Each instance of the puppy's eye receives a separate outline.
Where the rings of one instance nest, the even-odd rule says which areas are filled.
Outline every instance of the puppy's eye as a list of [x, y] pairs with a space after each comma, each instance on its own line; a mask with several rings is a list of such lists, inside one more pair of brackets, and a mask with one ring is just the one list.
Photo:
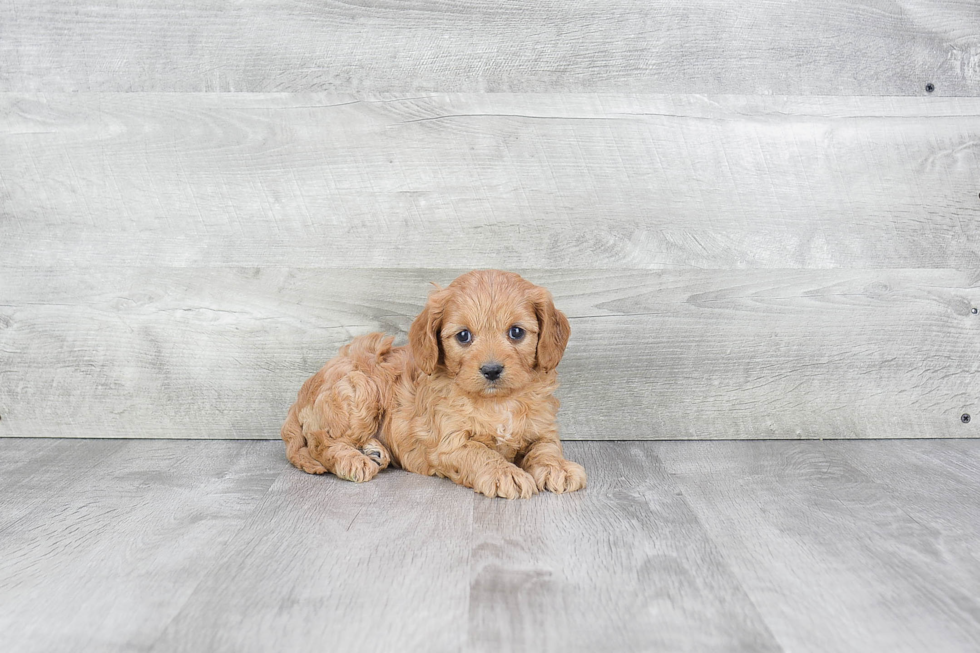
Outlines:
[[525, 333], [524, 329], [520, 327], [515, 325], [510, 328], [508, 334], [511, 339], [516, 341], [520, 340], [524, 337]]
[[472, 335], [469, 331], [465, 329], [456, 334], [456, 338], [459, 343], [464, 345], [469, 344], [472, 340]]

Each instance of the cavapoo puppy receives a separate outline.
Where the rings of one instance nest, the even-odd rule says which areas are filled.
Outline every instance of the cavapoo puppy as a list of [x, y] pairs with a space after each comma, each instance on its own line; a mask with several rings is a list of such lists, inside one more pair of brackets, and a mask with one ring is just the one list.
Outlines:
[[303, 385], [281, 431], [289, 462], [312, 475], [330, 471], [343, 479], [366, 482], [391, 463], [418, 474], [442, 476], [490, 497], [527, 498], [541, 489], [558, 493], [579, 490], [586, 486], [585, 468], [564, 458], [555, 420], [559, 402], [553, 395], [558, 385], [556, 371], [571, 332], [567, 317], [555, 308], [550, 293], [513, 273], [483, 269], [462, 275], [447, 287], [432, 292], [423, 311], [412, 322], [407, 346], [392, 347], [394, 338], [377, 332], [356, 338]]

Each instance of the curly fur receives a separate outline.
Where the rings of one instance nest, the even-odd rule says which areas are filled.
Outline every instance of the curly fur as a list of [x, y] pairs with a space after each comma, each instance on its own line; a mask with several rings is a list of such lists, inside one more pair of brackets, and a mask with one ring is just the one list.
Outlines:
[[[567, 492], [586, 487], [586, 473], [581, 466], [564, 458], [555, 420], [559, 404], [553, 393], [558, 386], [556, 371], [571, 332], [567, 317], [555, 308], [549, 292], [512, 273], [488, 270], [465, 273], [444, 289], [436, 289], [410, 327], [408, 346], [392, 347], [394, 338], [378, 332], [359, 337], [341, 349], [338, 355], [304, 383], [281, 431], [290, 463], [311, 474], [331, 472], [347, 480], [366, 482], [391, 463], [414, 473], [444, 477], [491, 497], [528, 498], [537, 491]], [[494, 363], [504, 366], [498, 379], [489, 380], [480, 367]], [[465, 329], [471, 333], [471, 342], [461, 344], [456, 335]], [[523, 329], [522, 338], [511, 338], [513, 326]]]

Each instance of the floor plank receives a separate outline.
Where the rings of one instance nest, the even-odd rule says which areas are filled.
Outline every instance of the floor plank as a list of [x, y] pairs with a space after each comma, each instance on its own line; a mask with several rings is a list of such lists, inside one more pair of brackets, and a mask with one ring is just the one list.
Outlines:
[[474, 531], [469, 620], [472, 651], [773, 651], [781, 649], [651, 448], [641, 443], [606, 444], [579, 442], [566, 444], [566, 455], [584, 464], [591, 474], [587, 492], [564, 496], [542, 494], [530, 502], [504, 502], [477, 497], [474, 509]]
[[866, 447], [848, 447], [846, 442], [827, 443], [826, 455], [837, 461], [846, 461], [885, 488], [888, 495], [894, 498], [905, 515], [919, 525], [918, 531], [922, 536], [914, 546], [919, 554], [936, 562], [919, 581], [926, 587], [943, 584], [958, 592], [961, 598], [952, 609], [969, 623], [980, 623], [980, 535], [980, 451], [976, 441], [917, 440], [909, 442], [908, 446], [897, 446], [887, 441], [870, 444]]
[[101, 466], [110, 468], [117, 458], [125, 460], [127, 455], [132, 456], [132, 448], [123, 440], [87, 440], [27, 438], [23, 440], [0, 437], [0, 528], [0, 533], [4, 532], [19, 520], [49, 506], [52, 501], [65, 498], [72, 488], [85, 487], [90, 483], [90, 473], [105, 474], [97, 471]]
[[[155, 641], [235, 531], [281, 469], [269, 443], [215, 442], [188, 445], [163, 441], [133, 443], [104, 441], [77, 441], [56, 460], [48, 459], [28, 478], [2, 495], [6, 514], [8, 505], [21, 514], [16, 521], [5, 520], [0, 530], [0, 632], [4, 632], [5, 651], [117, 651], [143, 649]], [[77, 460], [99, 459], [97, 464], [76, 465]], [[42, 485], [43, 500], [36, 494], [37, 482]], [[17, 510], [19, 504], [30, 507], [30, 511]]]
[[465, 643], [473, 492], [444, 480], [413, 475], [399, 470], [385, 471], [370, 483], [358, 485], [335, 478], [306, 475], [284, 463], [284, 470], [246, 526], [224, 552], [223, 561], [206, 576], [152, 650], [164, 653], [187, 651], [267, 651], [272, 646], [281, 651], [308, 650], [314, 642], [328, 642], [331, 650], [459, 651]]
[[[975, 538], [971, 549], [946, 546], [946, 532], [938, 520], [930, 527], [907, 512], [908, 496], [891, 489], [897, 483], [929, 490], [928, 476], [901, 453], [906, 446], [899, 442], [764, 442], [658, 443], [654, 448], [781, 644], [791, 651], [917, 651], [962, 651], [980, 648], [980, 585], [964, 581], [978, 573]], [[877, 460], [893, 460], [886, 487], [851, 463], [852, 457], [862, 453]], [[980, 441], [969, 441], [974, 455], [980, 452]], [[961, 495], [956, 505], [976, 500]]]
[[714, 650], [831, 651], [964, 651], [980, 647], [979, 555], [980, 440], [681, 442], [568, 442], [567, 453], [591, 473], [587, 490], [567, 496], [539, 495], [528, 501], [488, 500], [449, 482], [390, 469], [363, 486], [300, 473], [286, 464], [278, 441], [0, 440], [0, 627], [6, 651], [92, 650], [221, 651], [299, 650], [328, 644], [335, 650], [473, 651]]

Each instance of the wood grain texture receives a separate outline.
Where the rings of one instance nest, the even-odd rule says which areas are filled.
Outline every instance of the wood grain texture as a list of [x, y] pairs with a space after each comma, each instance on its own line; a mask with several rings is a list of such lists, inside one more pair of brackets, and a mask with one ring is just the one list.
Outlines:
[[980, 586], [980, 569], [961, 561], [976, 560], [980, 531], [980, 460], [977, 441], [915, 440], [904, 446], [893, 446], [889, 442], [863, 447], [848, 448], [845, 442], [829, 442], [824, 455], [835, 461], [845, 461], [887, 490], [888, 495], [901, 503], [902, 511], [919, 526], [914, 531], [923, 535], [923, 540], [915, 547], [922, 555], [932, 559], [953, 562], [952, 566], [938, 571], [940, 582], [956, 589], [957, 596], [964, 598], [956, 607], [958, 613], [970, 613], [976, 621], [980, 621], [975, 608], [979, 600], [976, 588]]
[[30, 266], [289, 266], [293, 267], [727, 269], [758, 268], [980, 268], [980, 202], [977, 198], [980, 142], [980, 98], [818, 98], [557, 94], [389, 96], [372, 98], [331, 94], [47, 94], [0, 94], [0, 236], [4, 264]]
[[[26, 468], [3, 467], [0, 477], [16, 476], [21, 482], [3, 492], [0, 531], [0, 621], [5, 651], [143, 650], [155, 641], [184, 603], [281, 470], [281, 461], [269, 455], [272, 443], [200, 442], [190, 447], [171, 442], [60, 441]], [[10, 508], [22, 514], [14, 522], [6, 518]], [[0, 449], [18, 445], [6, 439]], [[37, 500], [37, 490], [45, 495], [43, 503]]]
[[[148, 651], [388, 650], [413, 651], [967, 651], [980, 645], [975, 495], [980, 486], [980, 440], [940, 441], [569, 443], [565, 453], [588, 467], [590, 487], [572, 495], [538, 495], [527, 501], [489, 500], [444, 480], [389, 469], [365, 485], [305, 475], [287, 465], [279, 442], [0, 440], [0, 499], [22, 517], [0, 522], [0, 615], [5, 652], [28, 653], [57, 650]], [[48, 493], [42, 505], [33, 500], [38, 489]]]
[[[529, 271], [527, 278], [550, 289], [572, 323], [572, 337], [560, 368], [562, 437], [575, 439], [976, 437], [980, 418], [962, 424], [962, 413], [980, 415], [975, 380], [980, 372], [980, 319], [970, 311], [980, 304], [980, 278], [977, 273], [945, 270], [649, 271]], [[221, 438], [278, 438], [280, 425], [301, 384], [354, 335], [383, 329], [404, 342], [409, 323], [421, 309], [431, 280], [446, 285], [459, 270], [332, 270], [276, 268], [106, 268], [71, 274], [53, 269], [0, 268], [5, 298], [0, 305], [0, 436]]]
[[[202, 651], [261, 652], [270, 650], [297, 651], [324, 648], [341, 651], [457, 651], [465, 648], [473, 491], [446, 481], [389, 468], [369, 483], [359, 485], [330, 476], [311, 476], [287, 466], [284, 470], [234, 542], [223, 551], [222, 560], [201, 581], [150, 651], [170, 653]], [[270, 454], [284, 461], [281, 444]]]
[[62, 440], [48, 439], [43, 440], [22, 438], [5, 440], [4, 446], [0, 447], [0, 467], [5, 471], [5, 475], [0, 478], [0, 493], [14, 486], [23, 480], [23, 476], [16, 472], [20, 469], [28, 469], [37, 465], [43, 459], [43, 455]]
[[470, 651], [782, 651], [757, 611], [742, 589], [651, 448], [643, 443], [575, 443], [566, 447], [566, 456], [584, 465], [590, 474], [588, 489], [571, 495], [543, 494], [523, 504], [475, 498], [469, 608]]
[[[657, 443], [654, 449], [776, 637], [787, 651], [918, 651], [965, 651], [980, 647], [980, 599], [976, 592], [977, 562], [974, 548], [962, 546], [963, 529], [948, 529], [941, 520], [923, 523], [908, 508], [912, 492], [922, 495], [932, 490], [929, 480], [943, 469], [915, 455], [893, 458], [892, 451], [914, 452], [919, 445], [893, 441], [865, 443]], [[889, 462], [884, 486], [849, 461], [854, 453]], [[965, 508], [963, 494], [943, 508], [950, 519]], [[915, 490], [895, 493], [894, 485], [905, 485]], [[972, 440], [967, 448], [975, 458], [978, 444]], [[928, 474], [921, 474], [921, 467], [932, 467]]]
[[553, 2], [411, 0], [313, 3], [291, 0], [231, 3], [214, 0], [196, 3], [16, 0], [0, 7], [0, 90], [97, 91], [467, 91], [569, 92], [591, 91], [848, 95], [922, 95], [928, 81], [942, 94], [977, 95], [980, 88], [980, 12], [974, 2], [958, 0], [888, 0], [863, 4], [837, 0], [815, 3], [704, 0], [683, 3], [631, 0], [580, 0]]
[[[4, 437], [0, 443], [0, 462], [5, 473], [0, 479], [0, 533], [4, 533], [26, 518], [47, 506], [56, 497], [63, 496], [70, 483], [85, 485], [86, 475], [103, 464], [111, 464], [112, 455], [126, 450], [126, 444], [119, 441], [100, 440], [79, 444], [79, 440], [44, 440], [31, 439], [15, 440]], [[63, 467], [66, 460], [72, 460], [72, 480], [65, 480]]]

